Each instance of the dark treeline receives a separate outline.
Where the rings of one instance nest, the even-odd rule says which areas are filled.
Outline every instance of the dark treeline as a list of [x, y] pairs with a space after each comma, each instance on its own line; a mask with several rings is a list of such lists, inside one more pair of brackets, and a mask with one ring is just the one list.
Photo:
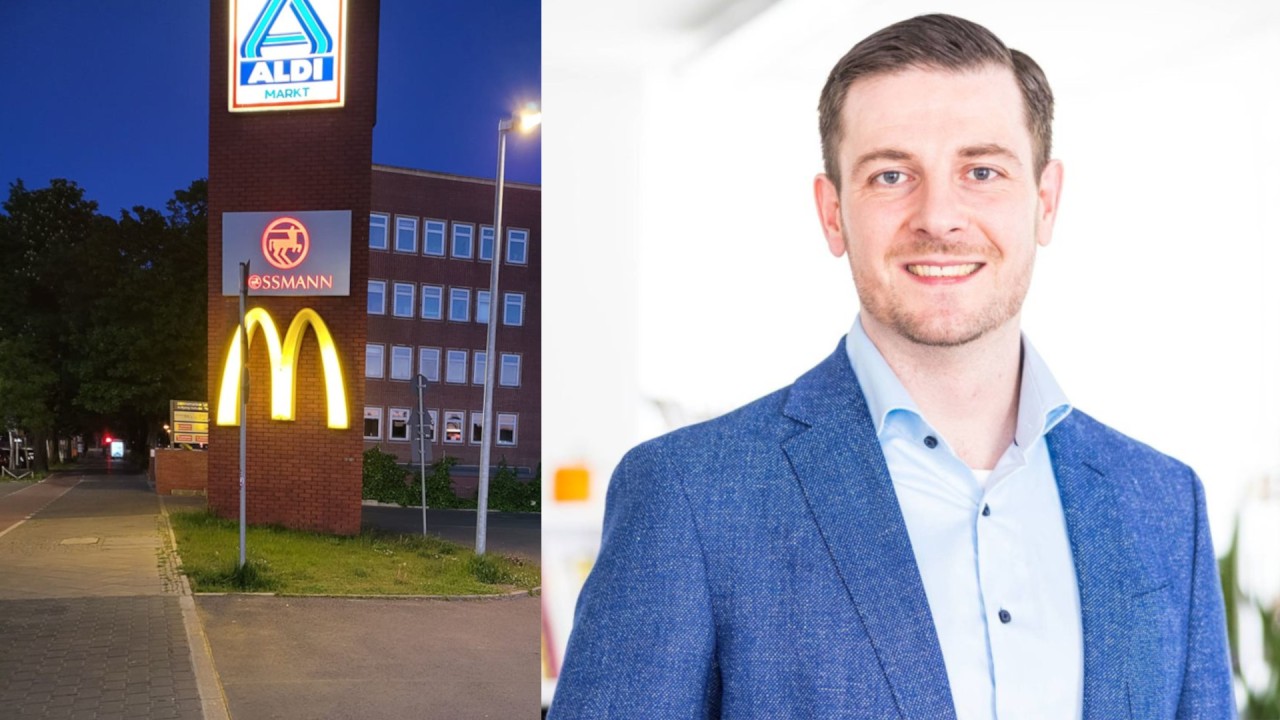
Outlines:
[[152, 444], [167, 416], [170, 399], [206, 399], [207, 183], [202, 179], [175, 193], [163, 212], [137, 205], [116, 219], [98, 213], [97, 203], [84, 198], [84, 189], [67, 180], [53, 180], [47, 188], [29, 189], [19, 180], [11, 185], [0, 218], [0, 429], [15, 428], [25, 431], [37, 453], [36, 469], [47, 469], [46, 441], [84, 433], [88, 442], [107, 429], [138, 450]]

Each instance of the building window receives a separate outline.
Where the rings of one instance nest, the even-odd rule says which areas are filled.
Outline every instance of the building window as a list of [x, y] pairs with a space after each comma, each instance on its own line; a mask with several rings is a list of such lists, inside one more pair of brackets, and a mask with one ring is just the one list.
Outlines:
[[522, 265], [527, 264], [528, 240], [528, 231], [523, 229], [510, 228], [507, 233], [506, 259], [507, 263]]
[[482, 421], [483, 413], [479, 411], [471, 411], [470, 440], [471, 444], [479, 444], [482, 442], [483, 430], [483, 423]]
[[473, 255], [473, 246], [474, 226], [470, 224], [460, 223], [454, 222], [453, 226], [452, 257], [460, 259], [471, 259]]
[[446, 370], [446, 383], [464, 384], [466, 380], [467, 350], [449, 350], [446, 357], [447, 361]]
[[364, 409], [364, 438], [367, 440], [376, 440], [381, 439], [382, 408], [378, 407], [366, 407]]
[[501, 355], [500, 375], [499, 384], [508, 387], [518, 387], [520, 384], [520, 371], [521, 357], [517, 354], [507, 354], [505, 353]]
[[443, 288], [440, 286], [428, 285], [422, 285], [421, 312], [422, 319], [440, 320], [443, 319]]
[[409, 441], [409, 432], [410, 410], [405, 408], [388, 408], [388, 440], [395, 441]]
[[382, 378], [384, 375], [384, 345], [370, 343], [366, 345], [366, 361], [365, 376], [368, 378]]
[[475, 351], [473, 354], [473, 372], [472, 383], [476, 385], [483, 385], [485, 380], [486, 364], [486, 353], [481, 351]]
[[416, 217], [411, 217], [397, 216], [396, 221], [395, 248], [397, 252], [416, 253], [417, 249], [417, 229], [418, 221]]
[[388, 229], [389, 215], [381, 213], [371, 213], [370, 218], [369, 243], [371, 249], [378, 250], [386, 250], [388, 247]]
[[469, 321], [470, 290], [465, 288], [450, 288], [450, 297], [449, 320], [459, 322], [465, 322]]
[[475, 319], [477, 323], [487, 324], [490, 310], [489, 306], [490, 292], [486, 290], [476, 290], [476, 312]]
[[433, 256], [445, 256], [445, 244], [446, 224], [444, 221], [428, 219], [424, 221], [424, 231], [423, 254]]
[[444, 416], [444, 430], [443, 443], [460, 444], [464, 442], [463, 428], [465, 421], [465, 413], [461, 411], [445, 411]]
[[497, 430], [496, 445], [513, 446], [517, 444], [517, 434], [518, 418], [516, 414], [510, 413], [498, 413], [496, 416], [496, 426]]
[[482, 261], [491, 261], [493, 256], [493, 246], [494, 232], [492, 226], [485, 225], [481, 226], [478, 259]]
[[385, 314], [385, 290], [386, 282], [382, 280], [368, 280], [368, 293], [367, 310], [368, 314], [382, 315]]
[[425, 441], [431, 443], [436, 442], [437, 438], [436, 428], [438, 427], [438, 411], [434, 409], [427, 409], [428, 423], [423, 430], [425, 434]]
[[412, 359], [412, 348], [407, 346], [397, 346], [392, 346], [391, 369], [390, 373], [391, 379], [402, 380], [409, 380], [411, 377]]
[[397, 283], [393, 284], [394, 288], [393, 313], [396, 317], [403, 317], [412, 318], [413, 314], [412, 305], [413, 305], [414, 285], [410, 283]]
[[439, 382], [440, 376], [440, 349], [433, 347], [421, 347], [419, 354], [419, 373], [425, 377], [429, 382]]
[[504, 293], [504, 316], [503, 325], [519, 326], [523, 324], [524, 297], [524, 293]]

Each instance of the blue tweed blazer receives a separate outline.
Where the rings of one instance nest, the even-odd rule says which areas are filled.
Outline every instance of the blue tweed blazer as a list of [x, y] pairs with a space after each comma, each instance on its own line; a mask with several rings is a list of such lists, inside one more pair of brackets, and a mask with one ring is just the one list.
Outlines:
[[[600, 558], [583, 588], [551, 718], [902, 718], [934, 720], [956, 717], [940, 648], [906, 528], [860, 387], [842, 347], [794, 384], [721, 418], [666, 435], [629, 451], [610, 484]], [[1074, 411], [1047, 436], [1079, 582], [1084, 649], [1083, 715], [1088, 720], [1235, 717], [1222, 597], [1200, 481], [1189, 468]]]

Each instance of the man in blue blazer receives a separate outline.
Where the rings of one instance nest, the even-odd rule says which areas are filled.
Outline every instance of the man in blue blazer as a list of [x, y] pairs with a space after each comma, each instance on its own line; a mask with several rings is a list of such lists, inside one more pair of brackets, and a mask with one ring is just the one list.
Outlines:
[[1050, 241], [1061, 188], [1062, 164], [1049, 158], [1053, 98], [1040, 67], [980, 26], [951, 16], [931, 14], [892, 25], [859, 42], [832, 70], [818, 107], [826, 168], [813, 185], [819, 217], [832, 254], [848, 256], [862, 309], [849, 334], [831, 356], [790, 386], [718, 419], [643, 444], [624, 457], [610, 485], [601, 553], [582, 594], [552, 712], [552, 718], [1098, 718], [1230, 718], [1235, 716], [1221, 595], [1200, 481], [1188, 467], [1102, 425], [1070, 405], [1019, 326], [1036, 250]]

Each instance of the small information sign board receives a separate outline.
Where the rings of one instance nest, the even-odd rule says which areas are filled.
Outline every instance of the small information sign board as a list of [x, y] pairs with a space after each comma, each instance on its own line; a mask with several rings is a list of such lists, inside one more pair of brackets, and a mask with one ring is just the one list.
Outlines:
[[195, 401], [171, 400], [170, 427], [170, 432], [173, 443], [197, 444], [208, 445], [209, 410], [207, 402]]

